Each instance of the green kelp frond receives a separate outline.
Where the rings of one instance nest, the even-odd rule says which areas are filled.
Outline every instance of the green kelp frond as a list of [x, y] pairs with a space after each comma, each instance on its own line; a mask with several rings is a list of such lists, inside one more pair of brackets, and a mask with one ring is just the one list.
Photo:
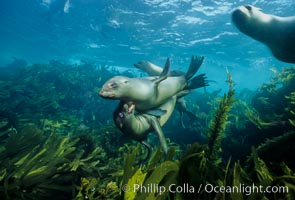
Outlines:
[[295, 107], [295, 92], [291, 92], [290, 95], [286, 95], [285, 98], [289, 100], [290, 104], [294, 105]]
[[[237, 163], [235, 163], [233, 171], [233, 179], [232, 186], [237, 187], [239, 187], [242, 183], [241, 177], [242, 169], [239, 162]], [[236, 200], [243, 200], [244, 198], [243, 199], [243, 194], [239, 192], [238, 192], [235, 191], [230, 193], [231, 199]]]
[[252, 152], [251, 156], [253, 160], [254, 166], [257, 176], [259, 182], [262, 182], [266, 185], [264, 186], [270, 185], [273, 180], [273, 179], [268, 169], [268, 168], [265, 163], [262, 159], [258, 157], [257, 151], [253, 148], [252, 147]]
[[272, 82], [266, 83], [264, 83], [259, 89], [267, 93], [275, 93], [282, 87], [280, 86], [287, 87], [293, 84], [295, 80], [295, 67], [286, 67], [280, 72], [279, 72], [275, 69], [271, 69], [273, 73], [274, 71], [274, 76], [271, 81]]
[[[255, 149], [252, 147], [252, 151], [250, 163], [253, 162], [249, 169], [248, 173], [251, 177], [249, 176], [251, 182], [247, 184], [253, 184], [262, 188], [262, 192], [256, 192], [249, 195], [249, 198], [254, 199], [290, 199], [290, 200], [295, 198], [295, 175], [285, 163], [281, 163], [281, 165], [275, 167], [275, 170], [272, 170], [258, 155]], [[268, 186], [275, 190], [271, 192], [263, 192]], [[280, 191], [274, 191], [278, 189]]]
[[[109, 182], [105, 187], [101, 187], [101, 181], [100, 183], [99, 179], [93, 178], [83, 178], [85, 177], [81, 178], [81, 184], [79, 188], [79, 191], [75, 199], [76, 200], [92, 200], [113, 199], [111, 200], [119, 199], [119, 196], [120, 190], [116, 182]], [[98, 186], [100, 186], [100, 189], [98, 189]]]
[[[221, 186], [226, 183], [224, 183], [224, 174], [226, 170], [221, 167], [216, 165], [215, 162], [208, 160], [206, 153], [207, 145], [200, 145], [197, 143], [188, 146], [187, 152], [180, 161], [179, 174], [178, 179], [179, 183], [177, 184], [182, 185], [186, 184], [196, 186], [204, 185], [205, 183], [209, 183], [217, 186]], [[184, 199], [214, 199], [217, 195], [214, 193], [206, 193], [203, 189], [192, 193], [182, 193], [180, 196]], [[219, 197], [215, 199], [220, 199]]]
[[214, 116], [209, 125], [208, 136], [208, 142], [207, 144], [208, 148], [207, 153], [207, 157], [211, 160], [218, 160], [218, 154], [220, 151], [221, 140], [226, 126], [229, 111], [230, 111], [232, 105], [235, 101], [233, 97], [235, 93], [234, 88], [234, 84], [232, 80], [232, 78], [229, 72], [227, 72], [229, 88], [228, 92], [224, 95], [219, 104], [219, 105], [216, 110]]
[[295, 131], [290, 131], [292, 132], [288, 132], [283, 135], [275, 137], [271, 139], [267, 139], [264, 143], [258, 146], [257, 149], [258, 155], [264, 159], [266, 161], [270, 161], [274, 162], [275, 161], [279, 163], [283, 161], [285, 161], [288, 165], [293, 167], [294, 169], [295, 167], [294, 159], [295, 145], [294, 147], [295, 139]]
[[92, 149], [85, 149], [83, 145], [79, 143], [80, 137], [61, 136], [54, 133], [47, 137], [42, 131], [35, 127], [26, 127], [17, 134], [10, 137], [6, 144], [5, 149], [0, 153], [1, 161], [0, 170], [3, 174], [0, 179], [0, 195], [6, 199], [57, 199], [72, 199], [75, 195], [75, 184], [79, 185], [79, 180], [81, 176], [91, 176], [100, 177], [100, 167], [101, 162], [104, 158], [104, 152], [99, 146]]
[[[140, 166], [135, 173], [131, 176], [126, 185], [121, 186], [125, 188], [127, 187], [128, 189], [124, 194], [124, 200], [132, 200], [134, 199], [139, 200], [144, 200], [149, 199], [158, 200], [162, 199], [163, 200], [167, 198], [168, 192], [167, 188], [171, 185], [177, 183], [178, 171], [179, 167], [178, 162], [172, 161], [163, 161], [160, 165], [149, 171], [145, 171]], [[155, 188], [162, 188], [166, 188], [166, 191], [162, 191]]]
[[275, 124], [275, 122], [266, 122], [260, 118], [259, 114], [254, 108], [246, 107], [245, 114], [248, 120], [253, 124], [259, 129], [263, 129], [270, 126]]
[[[151, 199], [166, 199], [168, 193], [163, 191], [163, 193], [159, 193], [159, 191], [151, 191], [151, 187], [155, 188], [161, 186], [167, 188], [169, 187], [169, 185], [177, 183], [177, 180], [179, 164], [178, 161], [172, 161], [168, 160], [163, 162], [163, 154], [160, 148], [155, 151], [151, 157], [148, 163], [144, 165], [136, 165], [136, 162], [138, 162], [137, 156], [140, 150], [140, 146], [134, 147], [131, 146], [128, 153], [125, 158], [124, 169], [124, 173], [121, 186], [124, 191], [124, 187], [129, 189], [123, 192], [122, 195], [125, 200], [131, 200], [136, 199], [140, 200]], [[150, 191], [145, 192], [144, 190], [147, 190], [148, 187]], [[172, 155], [173, 150], [170, 150]], [[142, 187], [140, 189], [135, 187]]]
[[290, 114], [290, 116], [288, 120], [289, 122], [292, 126], [295, 126], [295, 92], [291, 92], [290, 95], [286, 95], [285, 98], [289, 101], [289, 105], [286, 109], [286, 112], [287, 110]]
[[136, 157], [138, 156], [140, 147], [140, 145], [139, 143], [136, 147], [130, 146], [128, 150], [128, 152], [125, 157], [124, 165], [123, 170], [124, 174], [123, 175], [122, 185], [128, 184], [127, 183], [128, 181], [136, 171], [138, 169], [134, 166], [136, 166]]

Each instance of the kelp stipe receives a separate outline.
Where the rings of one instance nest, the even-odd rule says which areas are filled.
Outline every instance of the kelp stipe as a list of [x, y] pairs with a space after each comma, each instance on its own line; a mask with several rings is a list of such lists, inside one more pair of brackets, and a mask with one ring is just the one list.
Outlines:
[[235, 102], [234, 97], [235, 92], [234, 89], [234, 84], [232, 80], [232, 78], [229, 72], [227, 70], [227, 77], [228, 77], [227, 81], [229, 85], [229, 89], [226, 95], [225, 93], [223, 97], [221, 100], [209, 125], [208, 138], [207, 148], [206, 155], [207, 153], [207, 158], [218, 163], [221, 161], [219, 155], [218, 155], [220, 151], [221, 147], [221, 140], [223, 136], [226, 126], [228, 115], [229, 112], [233, 103]]

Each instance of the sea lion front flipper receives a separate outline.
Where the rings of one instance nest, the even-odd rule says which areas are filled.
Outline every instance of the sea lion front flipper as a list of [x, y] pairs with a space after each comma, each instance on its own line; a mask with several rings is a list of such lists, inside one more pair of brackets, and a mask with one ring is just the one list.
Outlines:
[[146, 111], [145, 110], [144, 114], [148, 114], [156, 117], [160, 117], [166, 114], [167, 112], [167, 110], [157, 109], [154, 109]]
[[158, 121], [155, 117], [151, 117], [151, 124], [157, 134], [161, 144], [163, 150], [165, 155], [167, 155], [168, 147], [164, 134], [160, 125]]
[[159, 83], [164, 80], [167, 79], [169, 70], [170, 68], [170, 60], [171, 59], [167, 58], [164, 69], [163, 70], [159, 77], [160, 78], [157, 78], [154, 80], [153, 81], [156, 87], [157, 86], [158, 86]]

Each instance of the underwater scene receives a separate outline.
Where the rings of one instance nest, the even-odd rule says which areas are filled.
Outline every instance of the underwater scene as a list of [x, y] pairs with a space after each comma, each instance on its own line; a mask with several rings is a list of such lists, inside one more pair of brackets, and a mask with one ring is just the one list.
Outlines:
[[268, 200], [295, 199], [295, 0], [241, 0], [237, 1], [221, 0], [83, 0], [0, 0], [0, 199], [17, 200], [37, 199], [78, 200], [164, 200], [223, 199], [241, 200], [260, 199]]

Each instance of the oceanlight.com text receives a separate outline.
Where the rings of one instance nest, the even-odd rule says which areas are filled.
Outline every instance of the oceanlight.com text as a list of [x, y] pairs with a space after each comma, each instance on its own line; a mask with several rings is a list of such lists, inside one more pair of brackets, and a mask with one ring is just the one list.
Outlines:
[[160, 195], [166, 192], [175, 193], [199, 193], [203, 192], [210, 193], [241, 193], [246, 195], [250, 195], [253, 193], [288, 193], [289, 189], [287, 186], [267, 186], [265, 187], [261, 185], [253, 185], [255, 184], [249, 185], [240, 184], [237, 186], [215, 186], [211, 184], [201, 184], [197, 186], [186, 184], [181, 185], [173, 184], [172, 184], [167, 187], [161, 185], [155, 184], [151, 184], [143, 185], [139, 184], [129, 185], [127, 184], [123, 185], [121, 189], [125, 192], [146, 193], [159, 193]]

